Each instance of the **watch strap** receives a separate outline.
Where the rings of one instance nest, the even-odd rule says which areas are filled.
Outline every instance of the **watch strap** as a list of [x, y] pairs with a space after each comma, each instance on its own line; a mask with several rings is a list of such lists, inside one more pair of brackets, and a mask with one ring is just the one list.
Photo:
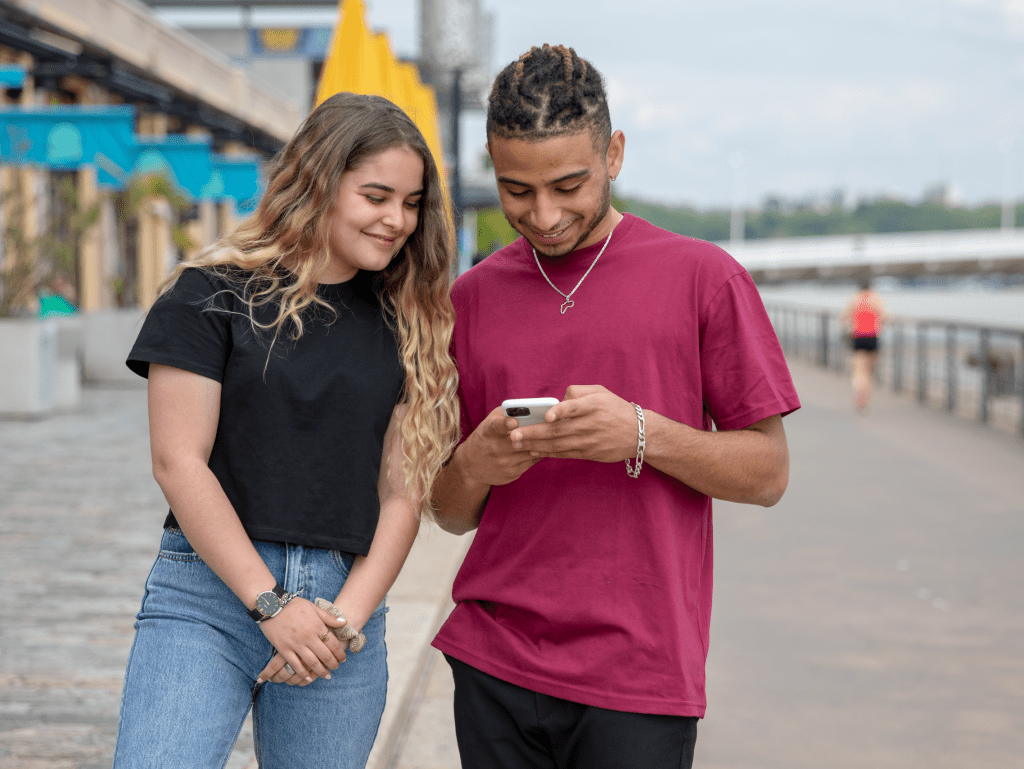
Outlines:
[[[257, 622], [261, 622], [276, 615], [266, 615], [260, 612], [258, 608], [253, 608], [247, 612], [251, 618]], [[274, 588], [270, 591], [263, 591], [266, 592], [272, 592], [280, 599], [285, 598], [286, 594], [283, 587], [279, 583], [275, 583]], [[287, 603], [287, 599], [279, 605], [278, 612]]]

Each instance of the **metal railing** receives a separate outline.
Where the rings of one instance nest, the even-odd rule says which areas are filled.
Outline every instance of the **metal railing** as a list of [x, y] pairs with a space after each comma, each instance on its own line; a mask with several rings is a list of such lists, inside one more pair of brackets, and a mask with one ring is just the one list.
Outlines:
[[[898, 393], [911, 394], [919, 403], [939, 408], [1024, 437], [1024, 330], [1003, 328], [945, 320], [895, 317], [886, 324], [879, 338], [880, 350], [875, 372], [876, 381]], [[842, 373], [849, 372], [851, 354], [846, 328], [839, 322], [838, 311], [769, 301], [766, 307], [786, 356]]]

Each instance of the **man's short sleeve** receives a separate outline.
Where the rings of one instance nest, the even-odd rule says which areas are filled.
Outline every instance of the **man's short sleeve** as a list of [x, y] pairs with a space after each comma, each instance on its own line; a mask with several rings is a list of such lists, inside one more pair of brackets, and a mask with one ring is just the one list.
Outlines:
[[800, 404], [782, 351], [757, 289], [745, 271], [729, 278], [714, 295], [702, 314], [700, 334], [702, 384], [706, 408], [719, 429], [728, 430], [743, 429], [758, 421], [777, 414], [786, 415], [799, 408]]
[[243, 312], [245, 308], [226, 281], [202, 269], [192, 268], [184, 271], [172, 288], [158, 298], [150, 310], [126, 362], [132, 372], [147, 378], [150, 363], [172, 366], [221, 382], [231, 346], [231, 324], [233, 305], [240, 304]]

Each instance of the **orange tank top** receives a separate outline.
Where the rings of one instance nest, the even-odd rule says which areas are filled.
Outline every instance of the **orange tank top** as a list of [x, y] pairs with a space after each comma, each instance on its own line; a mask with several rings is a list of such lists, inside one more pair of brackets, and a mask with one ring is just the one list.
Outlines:
[[857, 337], [870, 337], [878, 335], [879, 327], [879, 317], [878, 313], [874, 307], [866, 297], [861, 297], [857, 302], [854, 308], [853, 315], [853, 334]]

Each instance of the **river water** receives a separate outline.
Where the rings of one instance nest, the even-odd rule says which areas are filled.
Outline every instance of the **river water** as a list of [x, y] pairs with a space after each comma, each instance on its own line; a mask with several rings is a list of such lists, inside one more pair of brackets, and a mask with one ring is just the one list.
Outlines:
[[[947, 286], [911, 287], [880, 279], [874, 288], [881, 296], [889, 314], [907, 318], [948, 321], [1024, 331], [1024, 286], [1018, 285], [1000, 287], [968, 279]], [[760, 286], [759, 290], [766, 304], [783, 303], [840, 311], [857, 289], [855, 283], [828, 285], [808, 283], [796, 283], [778, 286]]]

